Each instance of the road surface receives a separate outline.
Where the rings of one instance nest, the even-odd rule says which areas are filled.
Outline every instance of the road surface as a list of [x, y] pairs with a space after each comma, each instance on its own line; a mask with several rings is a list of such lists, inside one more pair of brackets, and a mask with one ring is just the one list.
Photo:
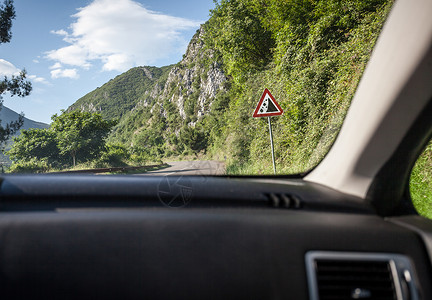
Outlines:
[[163, 176], [178, 175], [176, 176], [187, 175], [221, 175], [225, 174], [225, 164], [222, 162], [205, 160], [207, 161], [183, 161], [167, 162], [169, 167], [162, 169], [157, 170], [135, 175], [142, 175]]

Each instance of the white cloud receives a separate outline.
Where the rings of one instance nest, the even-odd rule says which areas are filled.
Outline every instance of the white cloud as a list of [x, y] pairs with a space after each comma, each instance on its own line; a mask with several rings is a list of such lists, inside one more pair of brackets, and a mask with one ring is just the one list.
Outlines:
[[57, 50], [53, 50], [48, 52], [48, 58], [55, 60], [64, 64], [75, 66], [79, 66], [83, 68], [87, 69], [92, 65], [88, 61], [88, 52], [84, 48], [77, 45], [69, 45], [71, 46], [64, 47]]
[[0, 59], [0, 76], [4, 76], [19, 75], [20, 72], [21, 71], [17, 68], [11, 63], [3, 59]]
[[56, 31], [54, 30], [49, 31], [53, 34], [59, 35], [62, 36], [68, 36], [68, 34], [65, 30], [61, 29], [62, 30], [57, 30]]
[[[21, 70], [16, 67], [11, 63], [3, 59], [0, 59], [0, 76], [7, 76], [9, 77], [13, 75], [18, 76], [21, 71]], [[38, 83], [49, 84], [49, 83], [45, 78], [34, 75], [27, 75], [27, 77], [30, 81]]]
[[45, 78], [34, 75], [31, 75], [27, 76], [32, 82], [41, 83], [48, 85], [50, 84]]
[[103, 68], [103, 70], [109, 71], [116, 70], [121, 70], [125, 68], [129, 68], [133, 66], [133, 61], [125, 54], [111, 54], [113, 55], [109, 55], [103, 59], [104, 63]]
[[53, 69], [57, 69], [62, 68], [62, 65], [58, 62], [56, 62], [56, 63], [48, 68]]
[[65, 78], [78, 79], [79, 77], [77, 70], [77, 69], [73, 68], [75, 69], [55, 69], [50, 72], [53, 79], [61, 78]]
[[62, 30], [50, 31], [54, 34], [63, 36], [63, 40], [71, 45], [47, 52], [48, 58], [63, 64], [89, 69], [92, 65], [92, 61], [97, 60], [103, 62], [103, 70], [111, 70], [124, 71], [133, 66], [151, 64], [159, 59], [167, 58], [171, 54], [184, 51], [187, 44], [180, 31], [199, 27], [199, 23], [191, 20], [160, 14], [149, 10], [133, 0], [95, 0], [87, 6], [79, 9], [79, 12], [72, 16], [77, 20], [70, 25], [71, 33]]

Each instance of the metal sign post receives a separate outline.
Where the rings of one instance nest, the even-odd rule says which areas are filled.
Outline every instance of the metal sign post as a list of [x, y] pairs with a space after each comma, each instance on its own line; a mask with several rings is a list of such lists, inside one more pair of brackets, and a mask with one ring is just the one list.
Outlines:
[[266, 88], [263, 93], [259, 102], [254, 112], [253, 117], [268, 117], [269, 130], [271, 146], [272, 158], [274, 174], [276, 174], [276, 170], [274, 150], [272, 130], [271, 121], [271, 116], [277, 116], [283, 114], [283, 110], [280, 106], [267, 88]]
[[270, 139], [271, 144], [272, 158], [274, 174], [276, 174], [276, 172], [275, 157], [274, 152], [273, 137], [272, 133], [271, 118], [269, 115], [268, 120], [269, 127]]

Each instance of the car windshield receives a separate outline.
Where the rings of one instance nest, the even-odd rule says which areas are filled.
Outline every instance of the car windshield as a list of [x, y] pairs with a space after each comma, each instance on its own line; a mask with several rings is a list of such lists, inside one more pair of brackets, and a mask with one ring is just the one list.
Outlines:
[[387, 0], [352, 1], [320, 0], [220, 0], [157, 1], [149, 0], [94, 0], [62, 1], [2, 0], [0, 73], [3, 104], [0, 116], [1, 121], [2, 171], [9, 173], [38, 173], [75, 171], [97, 173], [164, 174], [182, 171], [186, 175], [274, 175], [299, 174], [314, 168], [323, 158], [336, 138], [362, 74], [393, 1]]

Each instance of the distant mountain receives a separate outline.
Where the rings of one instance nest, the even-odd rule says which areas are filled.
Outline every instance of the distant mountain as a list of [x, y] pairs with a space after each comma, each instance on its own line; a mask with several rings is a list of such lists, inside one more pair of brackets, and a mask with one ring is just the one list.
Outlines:
[[[19, 115], [19, 114], [3, 105], [0, 110], [0, 124], [3, 126], [12, 121], [16, 121], [18, 119]], [[20, 128], [23, 129], [37, 128], [42, 129], [50, 127], [48, 126], [50, 125], [40, 122], [35, 121], [24, 117], [24, 125]]]
[[135, 67], [111, 80], [100, 87], [82, 97], [69, 107], [68, 111], [78, 109], [83, 111], [96, 112], [100, 112], [103, 117], [111, 119], [120, 119], [123, 115], [131, 110], [141, 101], [145, 101], [152, 94], [152, 90], [158, 86], [157, 84], [163, 77], [166, 80], [167, 75], [172, 66], [166, 66], [161, 68], [145, 66], [146, 67]]

